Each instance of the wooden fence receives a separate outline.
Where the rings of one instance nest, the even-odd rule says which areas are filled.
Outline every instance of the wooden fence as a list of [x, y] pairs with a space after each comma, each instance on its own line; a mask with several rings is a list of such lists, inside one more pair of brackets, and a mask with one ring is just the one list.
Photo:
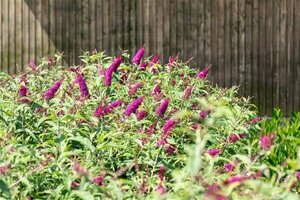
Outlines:
[[212, 83], [227, 87], [234, 85], [240, 85], [240, 94], [247, 96], [254, 96], [253, 101], [259, 108], [262, 114], [270, 114], [273, 107], [281, 107], [285, 113], [300, 110], [300, 54], [299, 50], [300, 26], [300, 0], [295, 0], [0, 0], [0, 70], [15, 73], [19, 70], [31, 59], [37, 59], [43, 56], [52, 55], [57, 51], [65, 53], [64, 63], [70, 65], [79, 63], [78, 56], [85, 50], [92, 50], [105, 51], [111, 55], [119, 55], [121, 49], [127, 49], [134, 53], [140, 46], [145, 45], [147, 55], [157, 54], [161, 55], [162, 62], [166, 62], [169, 56], [179, 54], [182, 59], [194, 58], [191, 62], [192, 67], [202, 68], [209, 63], [213, 64], [212, 70], [209, 77]]

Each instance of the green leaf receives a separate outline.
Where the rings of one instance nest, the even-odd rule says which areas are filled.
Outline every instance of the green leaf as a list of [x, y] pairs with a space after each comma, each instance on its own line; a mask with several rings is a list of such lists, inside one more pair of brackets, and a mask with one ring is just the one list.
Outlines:
[[76, 196], [82, 199], [83, 200], [94, 200], [93, 194], [92, 196], [89, 192], [85, 191], [72, 191], [71, 196], [71, 197]]
[[95, 149], [95, 147], [94, 147], [89, 139], [79, 136], [75, 137], [72, 137], [68, 139], [71, 140], [76, 141], [80, 143], [87, 148], [93, 152]]

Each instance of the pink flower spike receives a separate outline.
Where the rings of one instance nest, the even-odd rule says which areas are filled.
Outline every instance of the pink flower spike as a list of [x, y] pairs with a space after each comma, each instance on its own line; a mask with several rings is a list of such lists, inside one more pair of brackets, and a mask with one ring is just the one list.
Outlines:
[[271, 146], [272, 140], [275, 136], [275, 135], [273, 132], [272, 134], [264, 136], [261, 138], [261, 147], [266, 150], [269, 150]]
[[60, 80], [58, 81], [56, 81], [54, 85], [47, 91], [44, 93], [44, 98], [47, 100], [49, 100], [53, 98], [55, 94], [58, 90], [60, 87], [62, 83], [62, 81]]
[[36, 66], [37, 68], [35, 61], [34, 60], [30, 60], [29, 65], [29, 66], [32, 70], [36, 70]]
[[210, 150], [209, 149], [208, 154], [213, 157], [221, 153], [221, 149], [217, 148], [215, 149]]
[[103, 184], [103, 180], [104, 180], [103, 176], [99, 176], [94, 178], [93, 178], [92, 182], [98, 184], [99, 186]]
[[165, 98], [156, 110], [156, 115], [160, 117], [164, 115], [168, 107], [169, 101], [169, 100], [167, 97], [166, 100]]
[[159, 95], [161, 94], [161, 91], [160, 84], [157, 84], [154, 88], [152, 94], [152, 96]]
[[140, 48], [138, 52], [137, 52], [132, 60], [132, 64], [134, 64], [139, 65], [140, 63], [140, 61], [144, 54], [144, 50], [145, 52], [144, 48]]
[[164, 137], [168, 135], [171, 130], [175, 127], [176, 123], [176, 121], [172, 119], [169, 120], [169, 121], [165, 123], [162, 129], [163, 131], [163, 135]]
[[71, 187], [76, 188], [78, 188], [80, 186], [79, 183], [75, 182], [72, 182], [71, 185]]
[[163, 145], [167, 144], [167, 138], [164, 138], [160, 140], [155, 141], [157, 142], [155, 143], [159, 146], [165, 146]]
[[105, 76], [105, 80], [104, 80], [106, 85], [109, 86], [111, 86], [112, 75], [117, 69], [120, 65], [122, 61], [122, 59], [123, 58], [119, 57], [118, 58], [117, 57], [109, 67], [106, 72]]
[[170, 70], [171, 70], [173, 63], [177, 60], [177, 56], [173, 56], [175, 57], [170, 57], [169, 59], [168, 66]]
[[240, 133], [237, 135], [238, 134], [233, 134], [229, 136], [230, 143], [231, 142], [235, 142], [240, 139], [245, 137], [245, 134], [244, 133]]
[[106, 108], [107, 107], [100, 107], [96, 108], [96, 110], [94, 112], [94, 116], [97, 117], [101, 117], [105, 116], [107, 112], [105, 111], [107, 111]]
[[158, 73], [158, 72], [157, 68], [153, 67], [151, 70], [152, 73], [157, 75]]
[[158, 176], [161, 181], [163, 181], [165, 176], [164, 175], [165, 170], [166, 172], [166, 168], [162, 166], [162, 168], [161, 166], [158, 172]]
[[146, 70], [148, 63], [146, 62], [142, 62], [139, 67], [139, 70], [143, 71]]
[[295, 175], [298, 180], [300, 180], [300, 171], [298, 171], [298, 173], [297, 171]]
[[173, 154], [175, 150], [175, 146], [174, 145], [170, 145], [166, 148], [166, 153], [167, 151], [168, 155], [172, 155]]
[[84, 98], [89, 98], [90, 95], [89, 92], [86, 82], [84, 79], [83, 75], [78, 73], [77, 75], [76, 82], [77, 84], [78, 82], [81, 97]]
[[198, 74], [197, 77], [201, 79], [204, 79], [207, 75], [211, 66], [210, 64], [208, 67], [207, 67]]
[[142, 103], [144, 99], [143, 95], [142, 97], [140, 97], [127, 106], [127, 107], [124, 112], [124, 115], [129, 117], [131, 114], [136, 112], [138, 108]]
[[161, 195], [165, 194], [167, 192], [164, 186], [160, 183], [161, 184], [158, 184], [155, 190]]
[[199, 114], [202, 119], [206, 118], [204, 117], [206, 116], [204, 111], [200, 111], [200, 113]]
[[105, 109], [105, 113], [107, 114], [111, 113], [112, 109], [113, 109], [122, 105], [123, 103], [123, 101], [121, 100], [117, 100], [113, 102]]
[[255, 117], [255, 118], [251, 120], [252, 125], [253, 124], [257, 124], [256, 123], [262, 120], [262, 118], [260, 117]]
[[141, 82], [139, 82], [134, 85], [130, 85], [128, 86], [129, 90], [129, 92], [128, 90], [129, 95], [134, 96], [137, 92], [139, 88], [143, 86], [143, 83]]
[[174, 78], [171, 82], [172, 86], [176, 85], [176, 83], [177, 83], [175, 79]]
[[227, 185], [238, 182], [241, 182], [247, 179], [247, 177], [241, 176], [234, 176], [232, 177], [231, 177], [223, 182], [225, 183], [223, 184]]
[[234, 167], [233, 164], [229, 163], [224, 166], [228, 173], [229, 172], [233, 172], [234, 171]]
[[145, 110], [141, 110], [141, 111], [137, 113], [137, 117], [138, 121], [139, 121], [146, 117], [148, 114]]
[[27, 89], [26, 86], [22, 85], [21, 85], [19, 93], [20, 95], [20, 97], [26, 97], [27, 93]]
[[152, 60], [151, 59], [150, 66], [152, 66], [157, 63], [158, 63], [159, 59], [159, 56], [155, 56]]
[[192, 89], [192, 87], [188, 87], [188, 89], [187, 87], [182, 98], [183, 100], [187, 100], [190, 96], [192, 92], [193, 87]]

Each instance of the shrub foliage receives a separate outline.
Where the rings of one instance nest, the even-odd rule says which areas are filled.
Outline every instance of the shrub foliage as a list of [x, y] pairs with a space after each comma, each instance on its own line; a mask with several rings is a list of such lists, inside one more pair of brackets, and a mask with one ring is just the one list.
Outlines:
[[102, 53], [86, 53], [81, 57], [83, 65], [70, 67], [58, 65], [62, 55], [57, 55], [55, 59], [43, 59], [37, 64], [31, 62], [25, 73], [14, 76], [0, 75], [0, 197], [11, 199], [163, 199], [278, 199], [284, 198], [298, 199], [299, 159], [300, 113], [293, 113], [289, 119], [285, 119], [279, 110], [275, 110], [272, 118], [267, 120], [257, 117], [256, 107], [250, 104], [250, 99], [237, 97], [237, 87], [228, 88], [212, 87], [205, 78], [210, 69], [210, 65], [199, 73], [189, 67], [187, 62], [180, 62], [174, 57], [165, 65], [160, 64], [158, 57], [141, 59], [145, 50], [141, 49], [132, 60], [125, 51], [120, 58], [109, 57]]

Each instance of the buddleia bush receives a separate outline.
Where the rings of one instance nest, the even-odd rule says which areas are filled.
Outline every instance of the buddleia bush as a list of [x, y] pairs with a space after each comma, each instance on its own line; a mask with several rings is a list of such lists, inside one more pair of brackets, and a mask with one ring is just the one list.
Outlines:
[[[12, 76], [1, 76], [0, 101], [0, 195], [5, 199], [202, 199], [228, 199], [297, 198], [297, 154], [285, 157], [272, 163], [277, 150], [274, 144], [277, 135], [272, 132], [269, 125], [264, 125], [266, 120], [258, 117], [255, 106], [250, 103], [250, 98], [241, 98], [237, 96], [237, 87], [225, 88], [210, 85], [206, 78], [211, 66], [207, 66], [199, 72], [189, 66], [188, 62], [179, 61], [176, 57], [171, 57], [167, 64], [160, 63], [158, 56], [142, 59], [145, 50], [141, 48], [133, 58], [126, 51], [116, 58], [107, 56], [101, 52], [85, 53], [81, 58], [83, 64], [78, 66], [59, 66], [61, 54], [51, 59], [46, 58], [37, 63], [31, 62], [24, 73]], [[279, 172], [276, 167], [287, 159], [294, 165]], [[287, 147], [296, 149], [295, 145], [286, 143]]]

